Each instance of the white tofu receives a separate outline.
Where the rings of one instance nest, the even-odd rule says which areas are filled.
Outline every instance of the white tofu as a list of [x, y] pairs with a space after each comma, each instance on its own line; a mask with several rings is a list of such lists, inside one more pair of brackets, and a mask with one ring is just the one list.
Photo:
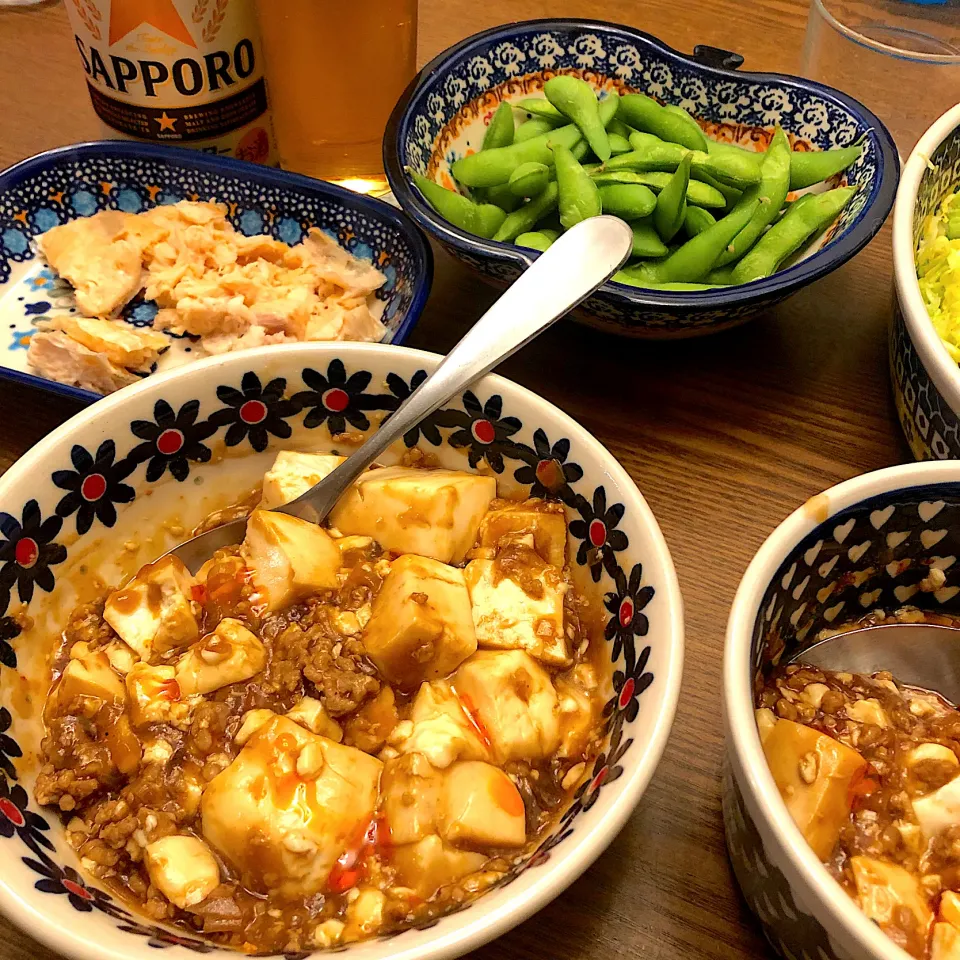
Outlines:
[[547, 673], [528, 654], [518, 651], [502, 652], [480, 651], [462, 665], [453, 678], [453, 687], [468, 713], [475, 716], [479, 725], [491, 742], [495, 756], [500, 764], [512, 760], [532, 760], [553, 756], [560, 744], [560, 725], [557, 693]]
[[344, 534], [372, 536], [386, 550], [401, 554], [410, 553], [432, 558], [448, 564], [459, 564], [475, 542], [481, 521], [496, 492], [496, 482], [493, 478], [445, 469], [420, 469], [396, 466], [370, 471], [359, 478], [355, 484], [341, 499], [331, 513], [331, 523]]
[[359, 751], [316, 735], [286, 717], [275, 717], [254, 734], [230, 766], [208, 784], [201, 803], [203, 836], [246, 877], [258, 885], [292, 897], [309, 896], [324, 889], [333, 866], [355, 844], [376, 810], [382, 762]]
[[758, 729], [758, 733], [763, 745], [769, 736], [773, 731], [777, 723], [777, 718], [773, 711], [768, 708], [760, 708], [755, 711], [755, 717]]
[[422, 682], [446, 677], [477, 649], [469, 596], [462, 571], [432, 559], [408, 554], [396, 559], [373, 602], [371, 617], [363, 632], [363, 642], [368, 655], [386, 679], [409, 691], [417, 689]]
[[852, 720], [885, 728], [889, 727], [889, 719], [879, 701], [875, 697], [856, 701], [846, 706], [846, 715]]
[[260, 509], [272, 510], [295, 499], [333, 472], [346, 458], [338, 456], [292, 451], [280, 451], [270, 469], [264, 476]]
[[343, 738], [343, 731], [339, 724], [330, 717], [321, 701], [310, 697], [303, 697], [286, 713], [287, 717], [313, 733], [340, 743]]
[[575, 758], [586, 760], [590, 745], [594, 738], [598, 724], [599, 698], [591, 697], [579, 680], [577, 672], [587, 673], [592, 671], [587, 664], [581, 664], [575, 669], [573, 678], [563, 674], [555, 680], [555, 688], [557, 693], [560, 730], [560, 745], [557, 751], [558, 756], [565, 759]]
[[942, 894], [939, 904], [939, 919], [949, 923], [960, 930], [960, 895], [953, 891], [947, 890]]
[[520, 545], [511, 545], [499, 554], [496, 560], [477, 559], [470, 562], [464, 572], [470, 598], [478, 645], [483, 649], [520, 650], [552, 666], [565, 667], [571, 662], [564, 627], [563, 600], [566, 586], [559, 568], [546, 564], [533, 549]]
[[449, 844], [470, 849], [485, 848], [521, 848], [526, 841], [524, 804], [517, 788], [506, 773], [493, 765], [483, 762], [467, 761], [454, 764], [444, 775], [439, 831], [441, 838]]
[[539, 500], [528, 500], [516, 502], [503, 502], [484, 516], [479, 533], [479, 546], [496, 550], [505, 545], [532, 536], [533, 548], [546, 563], [562, 568], [566, 561], [566, 547], [567, 533], [565, 513], [561, 505]]
[[951, 923], [937, 922], [933, 927], [930, 949], [929, 960], [960, 960], [960, 930]]
[[415, 753], [385, 761], [381, 783], [381, 804], [385, 820], [389, 827], [391, 843], [396, 846], [417, 842], [437, 832], [437, 821], [443, 787], [443, 775], [422, 754]]
[[864, 914], [883, 928], [892, 924], [901, 910], [906, 910], [913, 914], [920, 930], [926, 931], [932, 916], [917, 877], [898, 865], [864, 856], [854, 856], [850, 861], [860, 907]]
[[104, 652], [114, 670], [123, 675], [127, 674], [140, 659], [136, 652], [123, 641], [115, 640], [106, 645]]
[[113, 669], [105, 652], [96, 652], [88, 654], [81, 659], [70, 659], [63, 672], [56, 692], [57, 700], [64, 704], [76, 697], [91, 697], [106, 703], [121, 704], [125, 699], [125, 690], [123, 682]]
[[255, 510], [249, 519], [245, 538], [241, 550], [244, 560], [253, 572], [253, 583], [267, 612], [273, 612], [321, 590], [337, 588], [341, 562], [340, 553], [330, 535], [317, 525], [295, 517], [270, 511]]
[[187, 909], [203, 901], [220, 883], [219, 866], [211, 851], [203, 841], [195, 837], [186, 835], [170, 835], [148, 845], [144, 852], [144, 861], [151, 881], [170, 902], [182, 909]]
[[266, 649], [260, 640], [238, 620], [226, 618], [219, 622], [214, 631], [189, 648], [179, 659], [176, 666], [176, 680], [179, 685], [181, 696], [209, 693], [228, 685], [250, 679], [264, 668], [267, 656]]
[[380, 890], [369, 887], [359, 888], [357, 897], [348, 905], [346, 913], [346, 926], [343, 932], [343, 940], [347, 942], [361, 939], [379, 932], [383, 922], [384, 908], [386, 904], [386, 897]]
[[243, 714], [240, 727], [234, 738], [235, 742], [242, 747], [267, 723], [279, 714], [266, 708], [248, 710]]
[[490, 757], [490, 745], [481, 729], [471, 721], [458, 698], [448, 683], [441, 681], [422, 685], [414, 701], [410, 716], [411, 732], [397, 747], [401, 754], [422, 753], [436, 769], [445, 769], [458, 759], [486, 760]]
[[195, 605], [192, 601], [192, 592], [197, 583], [180, 560], [169, 554], [156, 562], [145, 565], [125, 587], [110, 594], [106, 601], [103, 615], [105, 620], [142, 659], [148, 661], [173, 649], [191, 644], [198, 639], [199, 629]]
[[925, 796], [914, 799], [912, 803], [914, 815], [926, 839], [930, 840], [946, 828], [960, 823], [960, 775]]
[[172, 707], [180, 699], [180, 689], [176, 679], [176, 668], [172, 665], [151, 666], [141, 662], [134, 666], [125, 679], [129, 710], [133, 726], [138, 727], [153, 723], [165, 723], [171, 719]]
[[398, 846], [393, 849], [391, 858], [399, 883], [416, 891], [418, 895], [425, 899], [432, 897], [441, 886], [453, 883], [472, 873], [482, 869], [488, 858], [486, 854], [454, 848], [444, 843], [438, 835], [432, 835], [416, 843]]

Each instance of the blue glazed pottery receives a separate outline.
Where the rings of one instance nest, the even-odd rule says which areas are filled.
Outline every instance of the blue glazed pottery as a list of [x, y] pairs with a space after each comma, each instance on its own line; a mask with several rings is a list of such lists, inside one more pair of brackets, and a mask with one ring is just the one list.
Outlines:
[[458, 157], [479, 150], [485, 128], [497, 105], [539, 95], [546, 80], [559, 72], [580, 76], [599, 90], [648, 93], [666, 103], [678, 104], [699, 119], [709, 137], [764, 148], [779, 122], [798, 148], [819, 149], [847, 146], [864, 137], [867, 149], [844, 176], [861, 189], [830, 231], [802, 253], [792, 265], [769, 278], [743, 286], [699, 292], [655, 292], [609, 283], [579, 308], [579, 319], [598, 329], [634, 337], [671, 338], [701, 335], [735, 326], [840, 266], [876, 235], [892, 206], [900, 166], [893, 140], [879, 119], [852, 98], [816, 83], [782, 75], [735, 72], [740, 56], [699, 46], [693, 58], [682, 55], [648, 35], [627, 26], [587, 20], [542, 20], [509, 24], [473, 36], [435, 57], [409, 86], [391, 116], [384, 139], [384, 166], [399, 204], [453, 256], [499, 285], [511, 282], [537, 254], [506, 243], [483, 240], [452, 226], [425, 203], [405, 172], [407, 167], [451, 188], [450, 166]]
[[[31, 372], [26, 361], [30, 338], [40, 322], [58, 314], [75, 312], [71, 288], [37, 257], [32, 239], [52, 227], [108, 209], [134, 213], [183, 199], [214, 200], [227, 204], [230, 223], [243, 234], [268, 234], [291, 245], [301, 242], [309, 227], [320, 227], [354, 255], [371, 260], [388, 278], [377, 295], [384, 303], [385, 342], [402, 344], [413, 328], [426, 302], [432, 279], [432, 253], [411, 219], [387, 204], [317, 180], [247, 162], [185, 150], [119, 141], [104, 141], [56, 149], [23, 161], [0, 174], [0, 376], [87, 401], [99, 398], [97, 394], [44, 379]], [[189, 339], [172, 337], [172, 344], [159, 361], [158, 368], [166, 370], [197, 358]], [[123, 310], [123, 319], [134, 326], [148, 326], [157, 311], [156, 305], [137, 297]]]

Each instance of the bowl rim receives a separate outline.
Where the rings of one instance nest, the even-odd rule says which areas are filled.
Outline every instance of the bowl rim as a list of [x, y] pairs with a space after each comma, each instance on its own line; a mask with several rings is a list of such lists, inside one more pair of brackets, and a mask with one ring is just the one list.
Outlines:
[[916, 240], [913, 229], [914, 215], [921, 181], [928, 168], [929, 159], [952, 132], [960, 126], [960, 104], [956, 104], [932, 123], [918, 141], [904, 166], [894, 206], [892, 242], [896, 291], [905, 325], [923, 366], [939, 392], [947, 401], [951, 409], [960, 415], [960, 365], [951, 357], [936, 331], [921, 294], [916, 269]]
[[[895, 495], [898, 491], [960, 480], [960, 462], [947, 461], [904, 464], [869, 472], [833, 486], [804, 503], [777, 525], [754, 555], [740, 581], [729, 614], [724, 646], [722, 691], [726, 749], [734, 755], [744, 775], [736, 780], [741, 791], [750, 798], [776, 840], [779, 848], [813, 896], [804, 901], [819, 923], [824, 916], [858, 942], [866, 956], [888, 960], [909, 960], [909, 955], [867, 918], [812, 851], [786, 808], [764, 757], [754, 713], [753, 674], [751, 651], [754, 626], [767, 588], [786, 556], [812, 531], [843, 510], [877, 495]], [[830, 514], [824, 521], [817, 517], [826, 501]], [[810, 509], [815, 500], [818, 510]]]
[[[529, 884], [496, 913], [479, 913], [468, 909], [453, 916], [440, 935], [421, 946], [405, 947], [401, 941], [384, 940], [383, 956], [395, 960], [450, 960], [481, 946], [523, 922], [558, 896], [596, 860], [623, 828], [645, 792], [661, 760], [676, 715], [684, 662], [684, 605], [671, 553], [652, 510], [628, 472], [605, 446], [563, 410], [518, 383], [492, 373], [477, 380], [533, 409], [544, 409], [567, 429], [580, 435], [585, 456], [600, 463], [606, 478], [619, 485], [633, 512], [650, 537], [650, 555], [643, 563], [654, 565], [661, 575], [666, 650], [661, 711], [652, 717], [635, 762], [624, 769], [621, 790], [581, 842], [566, 857], [549, 861]], [[430, 368], [444, 359], [439, 354], [386, 343], [316, 343], [273, 345], [204, 358], [191, 365], [174, 368], [118, 391], [76, 413], [26, 452], [0, 478], [0, 503], [28, 480], [37, 463], [61, 447], [67, 449], [75, 432], [100, 420], [126, 416], [119, 407], [144, 394], [159, 392], [185, 379], [213, 380], [216, 369], [231, 366], [270, 367], [286, 356], [305, 355], [307, 363], [324, 354], [332, 359], [346, 352], [402, 358], [403, 363], [418, 361]], [[0, 874], [0, 912], [40, 942], [76, 960], [127, 960], [141, 952], [126, 946], [123, 950], [97, 944], [74, 928], [60, 928], [48, 922], [47, 914], [23, 899]], [[377, 944], [377, 940], [358, 942], [357, 948]], [[310, 955], [322, 956], [326, 951], [319, 950]], [[143, 957], [151, 951], [143, 944]]]
[[[428, 299], [433, 284], [434, 262], [432, 248], [412, 217], [407, 212], [379, 199], [357, 193], [335, 184], [296, 173], [231, 157], [207, 154], [193, 149], [131, 141], [106, 139], [87, 141], [50, 149], [23, 159], [0, 171], [0, 195], [24, 182], [29, 178], [61, 163], [99, 157], [114, 159], [133, 157], [218, 174], [230, 174], [240, 179], [308, 194], [320, 195], [345, 207], [359, 209], [369, 214], [370, 219], [384, 222], [409, 242], [416, 270], [409, 308], [389, 343], [394, 345], [404, 343], [418, 321]], [[66, 388], [61, 392], [87, 402], [100, 396], [79, 388], [60, 385]], [[11, 370], [9, 378], [36, 387], [37, 376]]]
[[893, 138], [881, 120], [863, 104], [843, 92], [811, 80], [787, 74], [733, 70], [708, 64], [678, 51], [652, 35], [628, 25], [583, 18], [543, 18], [516, 22], [483, 30], [443, 50], [419, 71], [407, 86], [390, 115], [381, 144], [386, 178], [399, 205], [428, 233], [465, 254], [487, 258], [524, 269], [533, 262], [540, 253], [503, 242], [478, 238], [456, 227], [437, 215], [412, 187], [400, 160], [400, 132], [408, 120], [408, 113], [419, 88], [426, 79], [443, 70], [445, 64], [494, 38], [551, 27], [587, 30], [624, 37], [649, 46], [713, 79], [775, 83], [807, 92], [814, 92], [862, 119], [876, 152], [878, 173], [871, 188], [871, 194], [856, 223], [841, 236], [807, 258], [764, 279], [716, 290], [679, 292], [647, 291], [610, 281], [597, 292], [615, 296], [639, 307], [674, 309], [681, 307], [705, 309], [751, 305], [774, 297], [784, 297], [830, 273], [857, 254], [880, 230], [894, 204], [901, 163]]

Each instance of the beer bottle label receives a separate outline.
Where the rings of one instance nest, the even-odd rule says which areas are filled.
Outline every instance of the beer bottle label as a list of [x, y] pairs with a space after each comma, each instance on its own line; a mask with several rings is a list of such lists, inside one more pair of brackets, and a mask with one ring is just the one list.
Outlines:
[[147, 141], [192, 147], [262, 163], [277, 163], [262, 66], [263, 61], [253, 0], [66, 0], [93, 108], [112, 134]]

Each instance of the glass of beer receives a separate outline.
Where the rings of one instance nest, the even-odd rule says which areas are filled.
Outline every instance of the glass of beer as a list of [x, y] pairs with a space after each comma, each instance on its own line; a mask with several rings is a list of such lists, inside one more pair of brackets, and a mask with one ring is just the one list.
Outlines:
[[417, 0], [257, 0], [269, 98], [283, 168], [374, 195], [387, 191], [381, 156], [381, 140], [390, 112], [416, 70]]

